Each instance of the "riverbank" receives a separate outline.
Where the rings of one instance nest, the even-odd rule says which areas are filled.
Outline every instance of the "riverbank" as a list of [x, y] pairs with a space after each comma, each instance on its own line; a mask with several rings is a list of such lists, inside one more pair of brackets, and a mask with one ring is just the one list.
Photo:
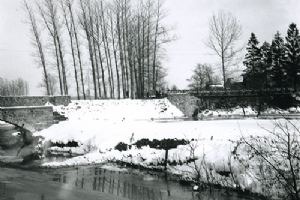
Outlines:
[[[84, 165], [91, 165], [109, 162], [122, 163], [127, 165], [150, 170], [157, 170], [162, 171], [164, 168], [165, 150], [157, 149], [146, 146], [139, 148], [131, 144], [145, 138], [161, 140], [165, 138], [178, 139], [185, 139], [191, 142], [187, 145], [180, 145], [174, 149], [170, 149], [168, 155], [168, 164], [167, 169], [168, 173], [180, 176], [182, 181], [189, 181], [217, 185], [228, 188], [262, 194], [263, 189], [260, 185], [259, 181], [252, 176], [253, 171], [245, 168], [235, 159], [232, 153], [238, 140], [243, 135], [247, 137], [268, 134], [261, 127], [271, 128], [273, 122], [264, 120], [247, 120], [233, 121], [201, 121], [197, 122], [187, 121], [165, 123], [153, 122], [131, 122], [129, 126], [130, 130], [122, 128], [115, 124], [105, 123], [108, 133], [106, 134], [100, 130], [91, 135], [84, 132], [79, 135], [75, 134], [77, 132], [68, 132], [74, 134], [69, 134], [72, 141], [76, 141], [81, 145], [77, 147], [77, 151], [88, 151], [81, 156], [78, 156], [64, 160], [46, 162], [42, 164], [45, 167], [53, 168], [70, 167]], [[131, 145], [131, 149], [121, 151], [114, 149], [120, 141]], [[60, 150], [68, 153], [73, 151], [74, 147], [65, 147]], [[63, 137], [61, 141], [59, 136], [55, 136], [52, 142], [66, 141]], [[58, 131], [52, 131], [55, 133], [62, 136]], [[89, 136], [91, 140], [85, 140], [88, 138], [82, 136]], [[134, 133], [134, 137], [132, 140], [132, 129]], [[51, 137], [49, 132], [46, 137]], [[93, 143], [87, 142], [84, 141], [93, 141]], [[254, 167], [257, 163], [252, 163]], [[202, 173], [201, 177], [197, 176]]]
[[[161, 100], [131, 100], [75, 101], [67, 107], [55, 107], [56, 111], [68, 117], [67, 121], [61, 122], [34, 135], [44, 137], [44, 143], [37, 148], [43, 148], [47, 152], [69, 155], [77, 154], [78, 156], [62, 160], [47, 160], [41, 166], [52, 168], [67, 166], [74, 166], [99, 164], [109, 162], [122, 163], [147, 169], [156, 170], [163, 170], [165, 161], [165, 150], [161, 148], [151, 148], [148, 144], [138, 148], [137, 142], [143, 139], [160, 141], [166, 139], [178, 140], [182, 139], [188, 141], [188, 144], [179, 145], [168, 151], [167, 171], [172, 174], [181, 176], [183, 180], [216, 185], [260, 194], [271, 195], [277, 192], [276, 186], [270, 188], [255, 177], [260, 164], [257, 160], [248, 160], [246, 168], [239, 160], [236, 150], [241, 138], [270, 137], [268, 130], [274, 130], [274, 120], [247, 119], [239, 120], [199, 121], [186, 121], [176, 120], [184, 115], [165, 99]], [[243, 159], [247, 158], [247, 151], [242, 148], [238, 153]], [[167, 121], [155, 120], [164, 118], [175, 119]], [[116, 149], [120, 143], [127, 148]], [[298, 121], [294, 119], [293, 123], [299, 125]]]

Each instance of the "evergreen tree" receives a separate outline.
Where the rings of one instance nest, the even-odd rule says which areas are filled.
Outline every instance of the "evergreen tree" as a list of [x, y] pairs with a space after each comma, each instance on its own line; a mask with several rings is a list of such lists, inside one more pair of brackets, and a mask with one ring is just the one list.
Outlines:
[[285, 67], [289, 81], [294, 89], [295, 90], [297, 90], [297, 85], [300, 73], [300, 40], [299, 31], [297, 28], [296, 24], [292, 23], [289, 27], [287, 34], [285, 47], [286, 51], [286, 65]]
[[284, 41], [279, 32], [278, 31], [275, 35], [271, 45], [272, 61], [271, 69], [272, 73], [271, 75], [272, 79], [272, 86], [278, 88], [282, 88], [286, 87], [287, 79], [287, 74], [285, 69], [286, 59], [285, 52], [285, 48]]
[[265, 88], [269, 88], [270, 86], [271, 79], [270, 75], [272, 74], [272, 57], [271, 46], [268, 42], [264, 42], [260, 48], [261, 56], [261, 67], [263, 70], [263, 78], [264, 86]]
[[254, 33], [251, 33], [251, 36], [248, 42], [247, 49], [246, 47], [247, 52], [245, 56], [245, 59], [244, 64], [246, 67], [245, 71], [244, 72], [244, 83], [245, 81], [247, 87], [250, 88], [256, 88], [254, 89], [260, 88], [260, 82], [257, 80], [261, 78], [260, 76], [261, 72], [261, 51], [259, 47], [258, 48], [259, 42]]

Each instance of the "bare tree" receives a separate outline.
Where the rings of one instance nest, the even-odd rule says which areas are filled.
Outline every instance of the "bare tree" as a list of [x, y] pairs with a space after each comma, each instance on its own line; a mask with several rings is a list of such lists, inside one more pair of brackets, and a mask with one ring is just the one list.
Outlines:
[[109, 82], [110, 88], [110, 97], [113, 98], [114, 98], [114, 75], [112, 67], [112, 60], [111, 51], [109, 43], [108, 28], [109, 30], [109, 20], [106, 20], [109, 18], [107, 12], [104, 11], [106, 10], [103, 4], [103, 1], [100, 1], [100, 15], [99, 13], [100, 19], [101, 31], [102, 37], [102, 41], [104, 46], [104, 50], [105, 54], [107, 67], [108, 71]]
[[76, 85], [77, 99], [80, 100], [80, 93], [78, 77], [77, 66], [76, 58], [75, 54], [76, 48], [75, 50], [74, 39], [74, 30], [72, 22], [72, 18], [71, 18], [69, 13], [68, 12], [68, 4], [70, 4], [70, 2], [65, 2], [61, 0], [60, 2], [65, 24], [69, 37], [71, 51], [73, 64], [74, 72], [74, 76]]
[[155, 92], [157, 88], [156, 87], [156, 73], [157, 55], [158, 43], [157, 45], [159, 30], [159, 25], [161, 18], [161, 5], [159, 0], [158, 2], [157, 10], [156, 17], [157, 17], [155, 25], [154, 41], [153, 54], [152, 74], [152, 79], [153, 89], [152, 87], [153, 92]]
[[[125, 81], [126, 79], [125, 83], [126, 97], [129, 97], [129, 89], [130, 91], [130, 97], [133, 98], [133, 81], [131, 78], [129, 84], [129, 72], [131, 76], [132, 68], [130, 59], [128, 59], [130, 55], [128, 54], [132, 51], [128, 51], [128, 27], [130, 13], [129, 12], [130, 8], [127, 0], [122, 0], [121, 5], [121, 22], [123, 31], [122, 32], [123, 41], [124, 61]], [[130, 88], [129, 86], [130, 84]]]
[[98, 32], [96, 24], [97, 18], [96, 10], [95, 5], [97, 4], [93, 3], [93, 8], [90, 9], [89, 13], [89, 21], [91, 29], [92, 45], [95, 64], [96, 78], [97, 86], [95, 85], [96, 88], [98, 85], [98, 90], [99, 98], [101, 98], [102, 94], [102, 88], [100, 82], [99, 64], [99, 58], [100, 60], [100, 65], [102, 64], [101, 57], [100, 55], [98, 59], [97, 52], [98, 54], [97, 44], [99, 44], [97, 40], [99, 38], [95, 35], [98, 35]]
[[224, 86], [226, 81], [227, 75], [228, 64], [234, 59], [241, 50], [241, 48], [237, 48], [237, 41], [241, 38], [242, 29], [236, 18], [230, 13], [227, 13], [223, 11], [219, 11], [218, 15], [213, 15], [209, 23], [209, 37], [208, 41], [207, 46], [214, 51], [217, 56], [221, 59], [221, 63], [223, 80]]
[[[19, 96], [28, 95], [29, 91], [28, 82], [20, 78], [19, 78], [15, 80], [10, 80], [4, 79], [0, 77], [0, 95], [3, 96]], [[44, 81], [43, 83], [45, 83]]]
[[68, 94], [68, 87], [66, 75], [66, 68], [64, 58], [62, 39], [61, 28], [60, 19], [59, 21], [60, 16], [59, 15], [57, 6], [55, 1], [53, 0], [45, 0], [41, 2], [37, 2], [37, 5], [39, 9], [42, 19], [49, 33], [53, 40], [53, 44], [55, 49], [55, 53], [58, 71], [58, 73], [60, 81], [61, 94], [69, 95]]
[[125, 64], [124, 56], [125, 52], [123, 52], [123, 43], [122, 30], [123, 32], [121, 25], [121, 18], [122, 6], [120, 0], [119, 0], [117, 1], [115, 6], [116, 6], [115, 10], [117, 31], [118, 43], [120, 64], [121, 76], [121, 80], [122, 88], [123, 98], [126, 98], [126, 87], [125, 72], [125, 68], [126, 62]]
[[49, 84], [50, 94], [53, 95], [57, 93], [57, 78], [51, 74], [48, 74], [49, 80]]
[[[48, 83], [49, 91], [50, 95], [55, 95], [57, 92], [57, 79], [53, 74], [49, 73], [48, 74]], [[45, 82], [44, 81], [38, 85], [41, 88], [46, 88]]]
[[195, 90], [198, 92], [202, 90], [208, 89], [207, 88], [207, 86], [211, 84], [217, 84], [217, 76], [214, 75], [214, 72], [211, 66], [207, 64], [197, 64], [190, 79], [187, 80], [190, 82], [189, 87], [190, 89]]
[[91, 2], [86, 0], [80, 0], [80, 7], [81, 11], [80, 18], [80, 22], [85, 33], [88, 44], [89, 56], [91, 64], [92, 70], [93, 81], [94, 89], [94, 98], [97, 99], [98, 97], [97, 84], [97, 80], [95, 63], [93, 49], [93, 36], [91, 20], [91, 8]]
[[83, 96], [84, 99], [86, 99], [85, 88], [84, 79], [83, 70], [81, 54], [80, 46], [78, 36], [77, 30], [78, 31], [77, 27], [77, 23], [75, 21], [74, 17], [72, 4], [70, 0], [66, 0], [66, 2], [69, 12], [71, 21], [71, 25], [73, 29], [74, 33], [75, 40], [77, 52], [78, 61], [80, 70], [81, 84]]
[[119, 100], [121, 96], [120, 83], [119, 68], [118, 66], [117, 49], [115, 42], [116, 44], [116, 42], [114, 26], [113, 17], [113, 13], [111, 13], [113, 12], [109, 13], [110, 19], [110, 28], [111, 36], [113, 51], [115, 67], [116, 71], [117, 81], [117, 94]]
[[46, 94], [49, 95], [50, 95], [50, 90], [48, 78], [48, 74], [46, 64], [45, 58], [43, 45], [42, 44], [40, 32], [38, 29], [37, 22], [33, 11], [26, 1], [24, 1], [25, 9], [27, 10], [29, 19], [30, 20], [31, 30], [33, 34], [34, 38], [34, 45], [37, 49], [40, 61], [40, 63], [43, 69], [43, 78], [44, 84], [46, 88]]
[[200, 139], [192, 139], [192, 141], [189, 141], [187, 144], [187, 149], [190, 154], [188, 159], [190, 163], [187, 162], [187, 167], [189, 167], [191, 169], [195, 180], [199, 187], [200, 186], [204, 184], [200, 184], [204, 182], [206, 183], [206, 185], [211, 186], [214, 182], [214, 176], [209, 168], [209, 166], [206, 161], [206, 153], [205, 155], [204, 150], [203, 148], [203, 153], [200, 157], [198, 150], [200, 145], [199, 142]]
[[147, 58], [147, 96], [148, 96], [151, 90], [150, 85], [151, 80], [150, 71], [150, 45], [151, 29], [152, 29], [151, 24], [151, 12], [152, 4], [150, 0], [148, 0], [147, 3], [147, 37], [146, 42], [147, 48], [146, 52]]
[[[98, 56], [101, 70], [101, 77], [103, 89], [103, 97], [106, 98], [107, 98], [107, 88], [105, 80], [105, 73], [103, 59], [101, 48], [101, 43], [102, 41], [100, 33], [101, 32], [100, 27], [101, 27], [100, 22], [101, 24], [99, 15], [100, 11], [99, 10], [100, 8], [98, 4], [96, 4], [95, 23], [95, 35], [94, 37], [97, 45], [96, 46], [96, 51], [98, 52]], [[100, 78], [99, 76], [98, 78]]]
[[[299, 181], [300, 177], [300, 153], [299, 149], [300, 141], [299, 143], [300, 130], [291, 120], [286, 119], [273, 122], [275, 127], [271, 130], [263, 128], [268, 134], [267, 136], [261, 136], [246, 138], [244, 137], [238, 142], [239, 150], [236, 155], [240, 162], [247, 166], [246, 168], [257, 169], [252, 172], [255, 176], [254, 176], [262, 185], [262, 190], [266, 195], [270, 188], [272, 187], [276, 188], [276, 192], [281, 195], [283, 195], [292, 200], [300, 200], [299, 190], [300, 191]], [[247, 152], [246, 156], [241, 152]], [[275, 195], [271, 193], [268, 195]]]

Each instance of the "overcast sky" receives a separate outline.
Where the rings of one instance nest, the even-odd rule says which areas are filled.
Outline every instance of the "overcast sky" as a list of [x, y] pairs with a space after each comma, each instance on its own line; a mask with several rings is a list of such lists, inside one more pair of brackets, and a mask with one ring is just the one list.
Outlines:
[[[164, 7], [167, 13], [166, 23], [173, 28], [173, 34], [176, 34], [177, 40], [169, 44], [166, 49], [167, 56], [163, 63], [168, 71], [167, 80], [170, 85], [174, 84], [183, 89], [187, 86], [187, 80], [191, 75], [192, 70], [197, 63], [211, 63], [217, 67], [217, 61], [210, 50], [205, 46], [205, 41], [208, 37], [208, 22], [210, 17], [221, 9], [232, 13], [238, 20], [242, 26], [243, 30], [242, 42], [246, 44], [251, 32], [255, 33], [260, 41], [266, 40], [270, 42], [277, 29], [284, 37], [288, 26], [291, 22], [295, 22], [300, 28], [300, 0], [165, 0]], [[37, 95], [41, 94], [40, 88], [37, 87], [41, 79], [41, 72], [33, 61], [30, 40], [29, 26], [25, 22], [25, 14], [22, 8], [21, 0], [0, 0], [0, 77], [11, 79], [22, 77], [30, 83], [30, 91], [31, 95]]]

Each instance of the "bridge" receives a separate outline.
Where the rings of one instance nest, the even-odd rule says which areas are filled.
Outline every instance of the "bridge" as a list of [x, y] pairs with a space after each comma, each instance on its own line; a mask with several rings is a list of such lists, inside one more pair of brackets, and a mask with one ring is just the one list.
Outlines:
[[53, 105], [68, 105], [70, 102], [70, 97], [66, 96], [35, 96], [13, 97], [8, 97], [0, 96], [0, 121], [3, 121], [25, 129], [31, 132], [39, 131], [52, 125], [53, 123], [53, 110], [52, 106], [46, 105], [49, 103]]
[[264, 89], [262, 90], [169, 90], [167, 91], [167, 95], [180, 94], [188, 94], [192, 95], [196, 97], [202, 98], [209, 97], [207, 98], [226, 97], [255, 97], [260, 96], [279, 95], [285, 95], [292, 94], [295, 92], [291, 89]]
[[295, 92], [290, 89], [267, 89], [263, 90], [197, 90], [167, 90], [166, 96], [172, 104], [176, 105], [185, 115], [191, 117], [197, 109], [203, 110], [206, 109], [225, 108], [229, 108], [239, 106], [247, 106], [249, 105], [255, 107], [261, 104], [262, 99], [267, 99], [271, 97], [279, 97], [283, 99], [288, 99], [289, 96], [294, 95], [300, 96], [299, 91]]

